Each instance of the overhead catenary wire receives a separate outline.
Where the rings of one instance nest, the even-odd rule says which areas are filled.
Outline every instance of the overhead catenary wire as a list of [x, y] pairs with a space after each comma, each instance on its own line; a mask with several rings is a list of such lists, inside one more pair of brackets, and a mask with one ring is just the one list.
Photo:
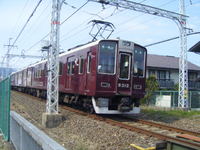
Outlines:
[[68, 17], [63, 21], [62, 21], [60, 25], [64, 24], [68, 19], [69, 19], [80, 10], [90, 1], [88, 0], [84, 3], [84, 4], [75, 11]]
[[[41, 12], [40, 14], [36, 15], [35, 20], [30, 26], [27, 30], [29, 31], [28, 34], [25, 34], [25, 37], [23, 36], [24, 37], [19, 40], [22, 40], [23, 38], [27, 39], [27, 38], [31, 36], [35, 33], [36, 33], [39, 27], [41, 27], [41, 25], [44, 21], [44, 20], [50, 16], [50, 15], [47, 11], [48, 8], [49, 10], [50, 3], [47, 3], [47, 4]], [[18, 41], [20, 42], [22, 41]]]
[[22, 9], [18, 17], [16, 22], [11, 31], [11, 35], [15, 30], [16, 27], [17, 29], [17, 25], [19, 21], [22, 17], [22, 13], [23, 14], [26, 7], [27, 7], [28, 3], [30, 0], [27, 0]]
[[[75, 11], [69, 16], [64, 20], [62, 21], [60, 25], [62, 25], [74, 15], [84, 7], [89, 1], [88, 0]], [[30, 50], [43, 40], [47, 37], [49, 37], [47, 36], [51, 33], [50, 32], [46, 34], [44, 34], [46, 35], [41, 38], [43, 39], [41, 39], [29, 47], [26, 51], [29, 51]]]
[[[156, 42], [149, 44], [145, 45], [144, 47], [148, 47], [159, 44], [173, 40], [177, 39], [180, 37], [178, 36], [171, 38], [157, 42]], [[195, 32], [191, 33], [188, 33], [187, 36], [191, 35], [200, 34], [200, 32]]]
[[15, 40], [12, 45], [14, 45], [17, 41], [26, 27], [30, 20], [33, 16], [40, 4], [41, 4], [42, 0], [39, 0], [39, 1], [31, 14], [22, 28]]
[[[89, 21], [93, 18], [95, 17], [90, 17], [90, 18], [85, 20], [80, 24], [76, 26], [69, 31], [67, 33], [63, 34], [61, 38], [62, 38], [61, 41], [61, 42], [67, 39], [66, 38], [65, 35], [66, 37], [66, 35], [69, 36], [68, 34], [76, 29], [77, 29], [82, 25], [86, 23], [88, 24]], [[98, 14], [99, 14], [107, 9], [106, 7], [105, 9], [101, 9], [103, 10], [96, 12], [98, 13], [91, 13], [84, 11], [86, 13], [93, 16], [98, 16]], [[73, 34], [69, 37], [76, 35], [76, 34], [80, 32], [77, 32]], [[88, 28], [88, 26], [82, 30], [81, 31], [81, 32], [86, 29]], [[108, 8], [112, 7], [113, 6], [109, 6]], [[64, 36], [65, 38], [63, 38]]]
[[[117, 24], [118, 25], [124, 24], [123, 25], [128, 23], [133, 20], [135, 20], [135, 19], [140, 17], [145, 15], [143, 14], [139, 14], [141, 15], [138, 15], [132, 18]], [[141, 24], [147, 24], [145, 23], [150, 22], [156, 19], [158, 17], [154, 17], [148, 20], [146, 20], [141, 23], [137, 23], [138, 25]], [[167, 5], [173, 2], [176, 2], [173, 0], [171, 0], [167, 2], [158, 6], [158, 7], [162, 7]], [[119, 30], [119, 31], [114, 33], [113, 35], [115, 35], [119, 33], [124, 32], [124, 30]], [[128, 30], [126, 29], [125, 29], [126, 31]]]

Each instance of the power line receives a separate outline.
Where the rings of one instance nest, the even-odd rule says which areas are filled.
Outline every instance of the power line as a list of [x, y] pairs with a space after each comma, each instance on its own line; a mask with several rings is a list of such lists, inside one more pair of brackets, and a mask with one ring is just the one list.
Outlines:
[[27, 5], [30, 0], [27, 0], [23, 8], [22, 9], [22, 10], [19, 15], [15, 24], [13, 27], [12, 31], [11, 29], [12, 32], [10, 33], [13, 33], [18, 23], [21, 18], [24, 11]]
[[[148, 47], [159, 44], [173, 40], [180, 38], [181, 37], [177, 36], [172, 38], [171, 38], [157, 42], [152, 43], [144, 46], [144, 47]], [[200, 32], [195, 32], [191, 33], [188, 33], [187, 36], [191, 35], [200, 34]]]
[[68, 17], [63, 21], [62, 22], [60, 25], [64, 24], [68, 19], [69, 19], [81, 9], [90, 1], [88, 0], [80, 7]]
[[[61, 36], [63, 37], [62, 38], [66, 36], [64, 35], [67, 35], [71, 32], [78, 28], [82, 25], [89, 22], [92, 18], [95, 18], [93, 17], [89, 17], [91, 18], [87, 19], [80, 24], [73, 28], [68, 32]], [[86, 13], [93, 16], [99, 16], [99, 14], [107, 9], [107, 8], [103, 9], [102, 10], [98, 12], [93, 14], [94, 13], [91, 13], [84, 11]], [[61, 42], [67, 39], [65, 38], [61, 40]], [[77, 31], [76, 33], [72, 35], [72, 36], [76, 35]], [[112, 7], [113, 6], [109, 6], [108, 8]], [[87, 26], [86, 28], [88, 28]]]
[[[90, 1], [87, 0], [86, 3], [85, 3], [81, 6], [68, 17], [63, 21], [62, 21], [60, 25], [62, 25], [69, 19], [74, 15], [88, 3]], [[29, 51], [31, 49], [43, 40], [50, 34], [50, 32], [48, 33], [41, 39], [35, 43], [29, 48], [25, 51]]]
[[86, 27], [80, 30], [79, 30], [73, 34], [68, 36], [68, 37], [65, 38], [60, 41], [62, 42], [68, 39], [81, 32], [89, 28], [91, 26], [86, 26]]
[[[112, 12], [112, 14], [106, 17], [101, 17], [99, 14], [107, 9], [113, 7], [111, 6], [107, 7], [109, 8], [105, 8], [100, 11], [96, 13], [94, 13], [84, 12], [90, 15], [97, 16], [103, 20], [105, 20], [119, 13], [120, 13], [126, 9], [122, 10], [121, 10], [117, 12], [116, 11], [115, 13], [116, 9]], [[78, 31], [71, 35], [66, 38], [62, 39], [61, 42], [65, 41], [67, 38], [70, 38], [83, 31], [87, 29], [88, 28], [90, 27], [88, 26], [86, 26], [86, 27]], [[83, 24], [87, 21], [89, 21], [93, 18], [92, 17], [88, 19], [82, 23], [75, 27], [71, 30], [62, 36], [63, 37], [69, 33], [73, 30], [79, 28], [77, 27], [81, 27], [79, 26]], [[147, 0], [143, 0], [145, 1]]]
[[[48, 8], [49, 10], [50, 3], [47, 3], [47, 4], [41, 12], [41, 13], [37, 15], [37, 17], [33, 23], [32, 23], [28, 29], [28, 31], [31, 31], [29, 32], [28, 33], [25, 37], [23, 35], [23, 38], [28, 39], [26, 37], [32, 36], [32, 34], [36, 33], [36, 31], [39, 27], [42, 22], [44, 22], [45, 19], [48, 18], [49, 14], [50, 15], [47, 10]], [[47, 14], [44, 13], [47, 12]]]
[[[146, 14], [142, 14], [138, 15], [132, 18], [122, 22], [116, 25], [119, 25], [124, 24], [122, 25], [126, 24], [131, 21], [136, 19], [137, 18], [138, 18], [145, 15]], [[141, 24], [146, 24], [148, 22], [152, 21], [158, 17], [154, 17], [148, 20], [146, 20], [140, 23], [138, 23], [138, 25]], [[171, 0], [167, 2], [158, 6], [158, 8], [161, 7], [165, 6], [173, 2], [176, 2], [173, 0]], [[113, 35], [123, 32], [124, 32], [124, 30], [120, 30], [122, 31], [115, 32]], [[126, 29], [125, 29], [126, 31], [128, 30]]]
[[47, 34], [41, 39], [35, 43], [26, 50], [27, 51], [31, 50], [31, 49], [43, 40], [50, 34], [50, 32]]
[[41, 4], [42, 0], [40, 0], [36, 6], [33, 11], [24, 25], [20, 32], [15, 40], [12, 45], [14, 45], [24, 30], [30, 20], [33, 16], [40, 4]]

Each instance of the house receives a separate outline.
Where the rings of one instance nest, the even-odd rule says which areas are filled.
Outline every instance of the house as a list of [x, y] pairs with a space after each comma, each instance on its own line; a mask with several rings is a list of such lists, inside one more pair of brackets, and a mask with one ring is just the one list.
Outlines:
[[[164, 56], [158, 55], [148, 54], [147, 59], [147, 78], [151, 75], [155, 75], [159, 84], [161, 89], [167, 89], [169, 90], [174, 88], [179, 81], [179, 59], [178, 57], [170, 56]], [[190, 62], [188, 62], [188, 84], [189, 90], [200, 90], [200, 67]]]
[[200, 54], [200, 41], [197, 43], [189, 49], [189, 52], [193, 52], [199, 54]]

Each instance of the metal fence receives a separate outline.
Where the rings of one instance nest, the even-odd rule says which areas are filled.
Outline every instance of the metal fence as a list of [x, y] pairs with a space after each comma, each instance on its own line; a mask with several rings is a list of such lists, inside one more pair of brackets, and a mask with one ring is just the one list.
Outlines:
[[8, 142], [10, 135], [10, 78], [7, 78], [3, 80], [0, 83], [0, 131], [3, 135], [5, 140], [7, 140]]
[[[178, 91], [157, 91], [156, 93], [155, 91], [150, 99], [149, 104], [153, 106], [166, 107], [174, 108], [178, 107]], [[189, 91], [188, 101], [188, 105], [190, 109], [199, 110], [200, 110], [200, 91]]]

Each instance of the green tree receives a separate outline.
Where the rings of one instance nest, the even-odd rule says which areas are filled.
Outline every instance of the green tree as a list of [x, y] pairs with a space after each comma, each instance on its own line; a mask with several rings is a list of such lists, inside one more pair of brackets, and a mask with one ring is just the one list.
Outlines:
[[179, 83], [178, 83], [176, 84], [175, 84], [173, 89], [176, 91], [180, 90], [179, 89]]
[[159, 84], [155, 76], [156, 75], [150, 75], [152, 76], [148, 76], [150, 77], [146, 79], [146, 94], [144, 98], [144, 102], [148, 105], [149, 105], [150, 99], [153, 93], [154, 92], [159, 89]]

